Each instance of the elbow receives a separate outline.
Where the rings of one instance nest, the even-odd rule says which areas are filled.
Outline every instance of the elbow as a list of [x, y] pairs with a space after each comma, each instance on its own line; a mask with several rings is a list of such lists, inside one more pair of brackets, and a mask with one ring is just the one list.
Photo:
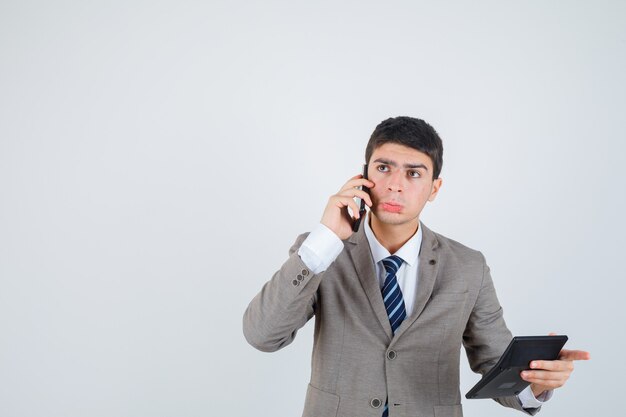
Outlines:
[[250, 319], [247, 310], [243, 318], [243, 333], [246, 340], [251, 346], [260, 351], [265, 352], [274, 352], [280, 349], [284, 344], [273, 342], [267, 334], [263, 332], [261, 323], [257, 323]]
[[253, 347], [258, 350], [262, 352], [268, 352], [266, 353], [274, 352], [280, 349], [280, 346], [270, 343], [262, 338], [256, 335], [252, 335], [244, 331], [244, 336], [247, 342]]

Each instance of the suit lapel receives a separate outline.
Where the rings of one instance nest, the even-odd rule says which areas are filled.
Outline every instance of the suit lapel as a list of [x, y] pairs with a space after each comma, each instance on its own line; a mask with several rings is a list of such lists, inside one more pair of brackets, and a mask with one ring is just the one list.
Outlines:
[[380, 286], [375, 271], [374, 263], [368, 241], [363, 228], [362, 224], [358, 231], [351, 236], [348, 240], [349, 244], [347, 247], [355, 267], [360, 282], [369, 300], [371, 306], [383, 329], [391, 341], [392, 336], [392, 332], [387, 313], [382, 298]]
[[[375, 271], [374, 263], [368, 241], [362, 225], [358, 231], [349, 238], [347, 247], [361, 284], [369, 300], [371, 306], [382, 327], [391, 341], [392, 332], [387, 313], [382, 298], [381, 291]], [[440, 245], [434, 233], [420, 222], [422, 229], [422, 241], [418, 257], [419, 261], [418, 272], [419, 277], [417, 293], [412, 314], [406, 318], [392, 338], [398, 338], [415, 322], [425, 307], [432, 293], [436, 279], [439, 263], [439, 254], [436, 249]]]
[[434, 233], [420, 222], [420, 227], [422, 227], [422, 241], [419, 255], [417, 293], [412, 314], [404, 320], [395, 333], [394, 338], [400, 337], [416, 320], [422, 312], [431, 296], [434, 286], [436, 280], [439, 263], [439, 254], [436, 250], [439, 244]]

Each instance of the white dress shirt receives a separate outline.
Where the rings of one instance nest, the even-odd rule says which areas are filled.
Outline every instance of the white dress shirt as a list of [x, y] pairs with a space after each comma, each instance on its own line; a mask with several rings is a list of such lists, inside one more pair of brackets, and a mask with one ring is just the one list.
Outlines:
[[[399, 256], [403, 261], [396, 274], [396, 278], [400, 287], [405, 305], [406, 313], [407, 317], [411, 315], [413, 311], [414, 302], [417, 294], [418, 276], [418, 255], [420, 250], [422, 239], [422, 228], [418, 228], [417, 232], [393, 255]], [[382, 262], [382, 260], [392, 255], [376, 238], [369, 224], [369, 221], [365, 221], [364, 225], [366, 237], [367, 237], [373, 259], [375, 264], [376, 274], [379, 280], [379, 285], [382, 290], [386, 276], [386, 272]]]
[[[327, 227], [320, 223], [309, 235], [301, 245], [298, 254], [307, 267], [317, 275], [327, 269], [342, 251], [344, 247], [343, 243], [336, 234]], [[413, 310], [414, 302], [417, 292], [419, 263], [418, 256], [422, 241], [422, 228], [418, 227], [417, 232], [397, 251], [392, 255], [397, 255], [404, 260], [396, 275], [399, 284], [403, 295], [407, 316], [410, 316]], [[392, 254], [378, 242], [369, 224], [370, 217], [368, 212], [367, 217], [363, 219], [365, 232], [374, 261], [379, 284], [382, 290], [385, 277], [385, 271], [382, 260]], [[536, 399], [529, 385], [517, 396], [523, 408], [537, 408], [552, 397], [553, 390], [545, 392]]]

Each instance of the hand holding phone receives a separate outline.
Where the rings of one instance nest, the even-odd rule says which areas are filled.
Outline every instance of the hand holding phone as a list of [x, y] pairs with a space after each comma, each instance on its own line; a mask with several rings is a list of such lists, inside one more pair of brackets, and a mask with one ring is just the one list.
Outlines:
[[[358, 230], [361, 218], [366, 215], [365, 205], [372, 207], [372, 202], [369, 193], [369, 188], [375, 185], [367, 179], [367, 165], [364, 165], [363, 175], [358, 175], [353, 177], [344, 184], [337, 194], [331, 196], [325, 209], [322, 217], [321, 222], [338, 236], [341, 240], [345, 240], [352, 235], [354, 230]], [[360, 208], [355, 199], [355, 198], [361, 199]], [[348, 207], [352, 211], [351, 215]]]

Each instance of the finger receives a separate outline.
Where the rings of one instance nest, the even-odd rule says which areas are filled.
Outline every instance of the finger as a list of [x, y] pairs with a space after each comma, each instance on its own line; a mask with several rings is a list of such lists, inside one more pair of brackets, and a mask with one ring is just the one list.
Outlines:
[[522, 378], [527, 381], [534, 380], [531, 382], [542, 381], [563, 381], [567, 379], [570, 374], [566, 372], [561, 372], [545, 371], [540, 370], [536, 371], [524, 371], [520, 374]]
[[354, 178], [345, 183], [340, 190], [340, 192], [358, 187], [365, 186], [371, 188], [375, 185], [373, 182], [367, 179], [362, 178], [362, 175], [360, 175], [356, 178]]
[[590, 353], [586, 351], [578, 350], [568, 350], [562, 349], [559, 355], [559, 359], [562, 360], [572, 361], [577, 360], [589, 360], [590, 358]]
[[334, 202], [336, 206], [343, 209], [345, 207], [350, 207], [353, 213], [353, 217], [358, 219], [360, 217], [359, 210], [359, 209], [356, 203], [352, 198], [343, 196], [339, 196], [335, 195], [336, 196], [330, 197], [335, 200]]
[[350, 185], [348, 184], [353, 184], [357, 183], [361, 180], [364, 180], [362, 173], [357, 175], [349, 179], [342, 187], [342, 189], [346, 188]]
[[339, 191], [343, 191], [345, 189], [350, 188], [349, 184], [354, 184], [356, 180], [357, 181], [364, 178], [362, 174], [359, 174], [352, 177], [341, 187]]
[[373, 205], [370, 195], [366, 192], [361, 190], [356, 189], [354, 192], [355, 196], [365, 201], [366, 205], [370, 207]]
[[341, 209], [345, 209], [346, 207], [351, 206], [351, 202], [354, 203], [353, 199], [346, 196], [338, 195], [340, 194], [336, 194], [329, 197], [329, 205], [331, 205], [337, 207]]
[[359, 207], [353, 199], [350, 199], [350, 207], [352, 211], [352, 216], [356, 219], [360, 218], [360, 212]]
[[574, 368], [572, 361], [558, 360], [553, 361], [539, 360], [535, 360], [530, 363], [530, 368], [533, 369], [552, 371], [567, 371], [571, 372]]
[[366, 192], [358, 189], [350, 189], [340, 192], [339, 195], [352, 198], [357, 197], [361, 199], [365, 199], [365, 201], [368, 206], [372, 206], [372, 203], [370, 195]]
[[374, 187], [375, 184], [371, 181], [366, 179], [357, 179], [359, 180], [354, 180], [350, 181], [343, 186], [339, 191], [340, 192], [341, 192], [352, 189], [361, 189], [364, 187], [370, 188], [370, 189]]
[[538, 378], [535, 378], [527, 377], [522, 379], [526, 380], [525, 381], [539, 385], [546, 388], [547, 389], [553, 389], [561, 387], [568, 381], [564, 380], [546, 380]]

